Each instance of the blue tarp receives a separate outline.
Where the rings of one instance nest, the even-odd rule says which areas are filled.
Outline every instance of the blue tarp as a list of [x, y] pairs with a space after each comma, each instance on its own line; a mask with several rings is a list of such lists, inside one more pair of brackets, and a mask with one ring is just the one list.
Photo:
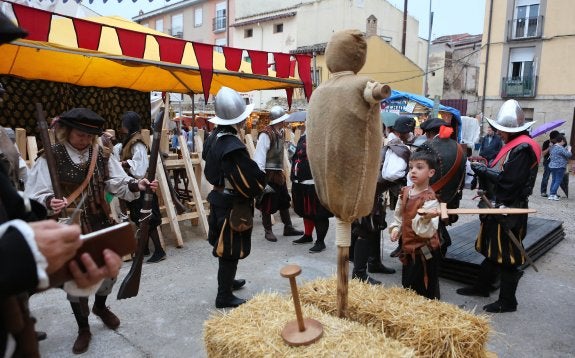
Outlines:
[[[433, 109], [434, 101], [428, 98], [422, 96], [400, 91], [392, 90], [391, 95], [386, 99], [381, 102], [385, 103], [399, 101], [403, 99], [407, 99], [415, 102], [430, 109]], [[453, 117], [457, 122], [458, 131], [457, 135], [458, 141], [461, 141], [461, 136], [462, 124], [460, 111], [456, 109], [451, 107], [439, 104], [439, 110], [451, 113]]]

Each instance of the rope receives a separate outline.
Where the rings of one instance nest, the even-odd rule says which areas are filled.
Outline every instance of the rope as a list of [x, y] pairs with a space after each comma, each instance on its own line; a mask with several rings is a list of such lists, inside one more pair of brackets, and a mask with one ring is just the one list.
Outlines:
[[351, 223], [342, 221], [338, 218], [336, 218], [336, 245], [339, 247], [350, 247], [351, 241]]

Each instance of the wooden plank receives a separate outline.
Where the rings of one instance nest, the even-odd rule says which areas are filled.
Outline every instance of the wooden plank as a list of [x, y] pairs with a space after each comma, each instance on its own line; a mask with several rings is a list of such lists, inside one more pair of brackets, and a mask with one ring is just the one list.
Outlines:
[[[209, 228], [207, 221], [207, 215], [202, 204], [202, 200], [200, 191], [198, 183], [196, 179], [190, 154], [188, 150], [187, 146], [183, 145], [181, 148], [182, 156], [185, 161], [185, 167], [186, 171], [189, 181], [192, 185], [192, 193], [196, 206], [199, 216], [200, 227], [204, 230], [206, 238], [207, 238]], [[183, 136], [180, 135], [180, 140], [184, 141], [183, 140]]]
[[[176, 240], [176, 245], [178, 248], [183, 247], [183, 242], [182, 235], [180, 230], [176, 212], [170, 193], [167, 181], [170, 179], [166, 177], [164, 170], [157, 170], [156, 174], [159, 184], [160, 194], [164, 202], [167, 215], [166, 219], [169, 224], [171, 229], [175, 236]], [[158, 155], [157, 162], [157, 167], [162, 168], [161, 158]]]
[[[446, 278], [466, 283], [473, 283], [479, 273], [480, 265], [484, 258], [481, 254], [475, 251], [474, 243], [479, 230], [480, 224], [479, 220], [478, 220], [454, 227], [449, 230], [453, 243], [449, 248], [446, 255], [440, 267], [440, 276]], [[554, 220], [535, 217], [529, 217], [527, 227], [527, 235], [523, 241], [525, 249], [532, 259], [535, 260], [541, 257], [565, 237], [565, 233], [563, 229], [561, 221]], [[521, 267], [525, 269], [528, 265], [527, 263]]]
[[152, 142], [151, 134], [149, 129], [142, 129], [141, 132], [142, 138], [144, 142], [147, 146], [149, 148], [151, 148], [151, 140]]
[[286, 185], [289, 191], [290, 189], [291, 191], [291, 181], [290, 177], [291, 169], [291, 164], [288, 158], [287, 150], [284, 145], [283, 152], [283, 169], [286, 179]]
[[15, 131], [15, 140], [16, 146], [19, 152], [21, 157], [25, 160], [27, 159], [27, 143], [26, 130], [22, 128], [16, 128]]
[[245, 137], [245, 143], [249, 154], [252, 159], [253, 159], [255, 151], [255, 147], [252, 135], [250, 134], [246, 134]]
[[161, 153], [168, 153], [169, 151], [170, 146], [169, 135], [169, 130], [167, 129], [162, 129], [160, 140], [160, 145], [159, 149]]
[[27, 139], [27, 144], [28, 162], [28, 166], [31, 167], [34, 163], [37, 157], [38, 149], [36, 138], [33, 136], [28, 136]]

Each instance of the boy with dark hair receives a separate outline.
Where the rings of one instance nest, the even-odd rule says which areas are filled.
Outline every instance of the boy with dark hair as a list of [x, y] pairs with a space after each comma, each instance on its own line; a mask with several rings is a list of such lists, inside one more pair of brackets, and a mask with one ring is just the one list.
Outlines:
[[[440, 299], [438, 275], [440, 254], [439, 249], [439, 239], [437, 233], [439, 209], [439, 203], [429, 184], [430, 179], [435, 173], [436, 162], [432, 152], [420, 151], [412, 153], [409, 163], [409, 178], [413, 185], [402, 188], [395, 210], [394, 219], [389, 228], [392, 241], [397, 241], [401, 235], [402, 240], [399, 258], [403, 264], [402, 275], [402, 284], [404, 288], [412, 289], [421, 295], [431, 299]], [[423, 209], [428, 213], [422, 214], [418, 213], [418, 209]]]

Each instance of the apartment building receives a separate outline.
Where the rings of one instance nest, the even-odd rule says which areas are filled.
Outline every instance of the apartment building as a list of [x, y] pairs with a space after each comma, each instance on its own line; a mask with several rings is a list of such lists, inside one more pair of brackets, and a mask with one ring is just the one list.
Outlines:
[[[276, 1], [254, 0], [184, 0], [147, 13], [142, 13], [132, 19], [136, 22], [162, 32], [188, 40], [270, 52], [269, 58], [270, 70], [274, 69], [274, 61], [271, 52], [280, 52], [287, 53], [310, 46], [325, 44], [334, 32], [349, 28], [366, 29], [366, 23], [370, 17], [376, 27], [372, 30], [381, 40], [399, 51], [402, 47], [403, 33], [403, 12], [384, 0], [355, 0], [351, 1], [329, 0], [288, 0]], [[414, 72], [425, 67], [427, 42], [417, 36], [419, 29], [419, 22], [411, 16], [407, 16], [406, 51], [405, 55], [415, 67]], [[258, 107], [265, 108], [270, 100], [285, 97], [285, 90], [251, 92], [247, 95]], [[322, 68], [314, 67], [314, 82], [316, 86], [330, 74]], [[304, 98], [303, 91], [296, 91], [293, 99]], [[422, 86], [413, 92], [421, 93]], [[244, 53], [244, 60], [249, 61], [249, 57]], [[393, 71], [393, 65], [385, 71]]]
[[218, 45], [222, 46], [231, 44], [233, 41], [233, 33], [228, 31], [230, 18], [234, 17], [235, 0], [185, 0], [145, 13], [141, 13], [137, 16], [133, 17], [132, 20], [140, 24], [175, 37], [182, 38], [187, 40]]
[[483, 100], [484, 114], [489, 117], [495, 117], [501, 104], [508, 99], [516, 99], [523, 108], [527, 120], [537, 121], [534, 127], [555, 120], [562, 119], [568, 121], [562, 127], [571, 143], [575, 142], [572, 129], [575, 118], [575, 76], [575, 69], [572, 65], [572, 60], [575, 56], [575, 23], [572, 18], [575, 13], [575, 1], [568, 0], [487, 0], [480, 73], [479, 93]]
[[474, 116], [480, 112], [481, 104], [478, 95], [482, 35], [471, 35], [467, 33], [443, 36], [432, 41], [429, 59], [429, 72], [427, 76], [427, 93], [431, 99], [438, 95], [443, 100], [464, 100], [466, 104], [466, 112], [461, 114]]
[[[235, 20], [230, 23], [230, 31], [234, 33], [234, 47], [294, 53], [307, 53], [314, 55], [312, 75], [316, 87], [330, 75], [323, 64], [322, 56], [325, 45], [334, 32], [345, 29], [359, 29], [367, 33], [366, 25], [370, 20], [373, 27], [371, 32], [397, 50], [401, 50], [403, 30], [403, 12], [384, 0], [355, 0], [351, 1], [329, 0], [285, 0], [281, 1], [240, 0], [236, 1]], [[406, 56], [412, 64], [392, 63], [384, 69], [373, 70], [376, 72], [389, 71], [389, 72], [415, 64], [412, 74], [425, 67], [427, 42], [417, 36], [419, 29], [419, 22], [411, 16], [407, 16]], [[265, 105], [270, 98], [284, 96], [280, 91], [268, 91], [252, 96], [257, 104]], [[415, 89], [411, 82], [408, 87], [421, 94], [422, 84]], [[302, 94], [295, 92], [294, 99]]]

